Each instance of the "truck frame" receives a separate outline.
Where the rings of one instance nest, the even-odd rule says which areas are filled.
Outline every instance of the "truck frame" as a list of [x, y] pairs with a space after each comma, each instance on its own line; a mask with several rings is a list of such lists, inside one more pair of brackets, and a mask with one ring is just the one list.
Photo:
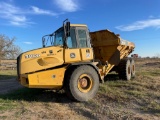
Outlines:
[[31, 88], [38, 88], [53, 89], [57, 90], [64, 89], [69, 98], [73, 100], [80, 101], [87, 101], [95, 96], [97, 92], [99, 87], [99, 83], [104, 81], [104, 77], [111, 71], [116, 71], [121, 79], [125, 80], [129, 80], [133, 77], [135, 77], [135, 64], [133, 59], [126, 57], [134, 50], [135, 46], [134, 43], [121, 39], [119, 36], [108, 30], [103, 30], [92, 32], [88, 31], [87, 25], [81, 24], [70, 24], [68, 19], [63, 22], [63, 26], [51, 34], [42, 37], [42, 41], [43, 47], [41, 48], [25, 52], [18, 56], [17, 61], [17, 69], [18, 79], [21, 84], [26, 87]]

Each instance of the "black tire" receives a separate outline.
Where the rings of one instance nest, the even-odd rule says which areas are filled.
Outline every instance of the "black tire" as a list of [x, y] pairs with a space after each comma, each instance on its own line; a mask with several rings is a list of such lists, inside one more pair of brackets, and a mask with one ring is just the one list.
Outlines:
[[123, 80], [130, 80], [131, 78], [131, 67], [130, 60], [128, 59], [125, 59], [121, 60], [121, 61], [118, 66], [118, 70], [119, 78]]
[[131, 59], [131, 77], [134, 78], [135, 76], [135, 64], [134, 59]]
[[69, 75], [65, 83], [65, 90], [68, 96], [69, 97], [74, 100], [79, 101], [88, 101], [88, 100], [93, 98], [96, 94], [98, 90], [99, 86], [99, 78], [97, 73], [95, 69], [90, 66], [86, 65], [82, 65], [80, 66], [76, 67], [78, 68], [73, 69], [72, 73]]

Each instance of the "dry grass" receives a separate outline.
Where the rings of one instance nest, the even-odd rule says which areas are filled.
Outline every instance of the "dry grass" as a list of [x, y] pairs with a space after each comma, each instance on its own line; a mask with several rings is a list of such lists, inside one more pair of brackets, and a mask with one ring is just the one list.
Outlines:
[[0, 80], [10, 79], [11, 78], [15, 78], [17, 75], [17, 71], [15, 70], [0, 70]]
[[120, 119], [127, 120], [125, 119], [140, 120], [153, 120], [151, 119], [160, 120], [160, 59], [147, 59], [141, 60], [136, 60], [137, 67], [136, 78], [129, 81], [125, 81], [119, 80], [118, 76], [114, 75], [114, 73], [109, 75], [105, 78], [105, 83], [100, 85], [100, 88], [95, 98], [87, 102], [81, 103], [77, 102], [73, 102], [67, 98], [63, 91], [61, 91], [58, 93], [48, 90], [44, 90], [30, 89], [24, 88], [9, 94], [0, 96], [0, 119], [11, 119], [9, 118], [16, 119], [75, 119], [79, 120], [88, 119]]

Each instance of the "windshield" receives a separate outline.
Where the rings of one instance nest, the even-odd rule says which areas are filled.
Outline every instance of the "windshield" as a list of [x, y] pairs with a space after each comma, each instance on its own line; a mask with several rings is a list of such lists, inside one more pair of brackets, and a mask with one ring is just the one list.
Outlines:
[[53, 33], [48, 35], [46, 35], [42, 37], [43, 47], [50, 46], [63, 46], [64, 41], [63, 43], [64, 39], [64, 32], [63, 28], [61, 28], [59, 29]]

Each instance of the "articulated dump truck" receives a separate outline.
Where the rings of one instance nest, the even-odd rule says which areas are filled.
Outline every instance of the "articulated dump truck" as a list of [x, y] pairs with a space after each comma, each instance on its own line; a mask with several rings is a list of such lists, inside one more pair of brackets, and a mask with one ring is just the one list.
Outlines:
[[135, 76], [135, 64], [133, 59], [126, 57], [134, 50], [135, 46], [134, 43], [121, 39], [120, 36], [113, 33], [108, 30], [101, 30], [93, 32], [89, 32], [87, 26], [83, 24], [72, 24], [67, 20], [63, 21], [63, 26], [51, 34], [42, 37], [42, 41], [43, 47], [38, 49], [33, 50], [22, 53], [17, 59], [17, 67], [18, 79], [21, 84], [26, 87], [31, 88], [37, 88], [52, 89], [57, 90], [64, 89], [69, 98], [73, 100], [80, 101], [86, 101], [93, 98], [96, 94], [98, 90], [100, 81], [102, 84], [105, 76], [110, 72], [113, 71], [117, 72], [121, 80], [129, 80]]

